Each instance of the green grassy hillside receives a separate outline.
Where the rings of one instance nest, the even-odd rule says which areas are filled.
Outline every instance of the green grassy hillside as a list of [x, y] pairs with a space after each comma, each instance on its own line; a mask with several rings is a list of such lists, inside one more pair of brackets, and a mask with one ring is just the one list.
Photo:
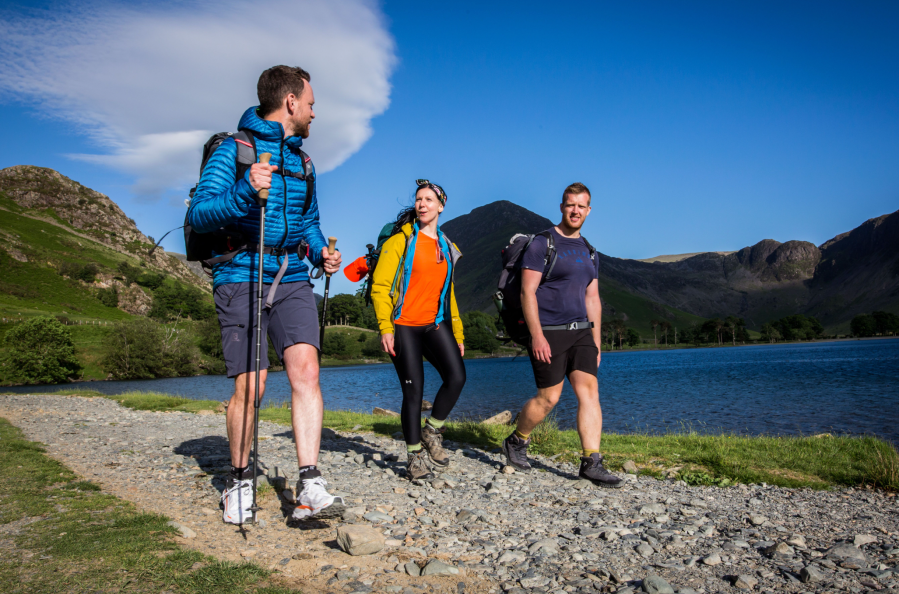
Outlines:
[[0, 206], [3, 210], [0, 220], [0, 301], [0, 317], [17, 319], [43, 315], [63, 315], [74, 321], [111, 321], [131, 317], [128, 313], [117, 308], [104, 306], [97, 298], [94, 289], [87, 283], [62, 276], [57, 272], [64, 263], [81, 265], [96, 264], [102, 273], [113, 275], [119, 262], [125, 261], [135, 266], [141, 265], [138, 258], [122, 254], [104, 245], [83, 237], [75, 231], [30, 217], [38, 214], [24, 211], [4, 195], [0, 193]]

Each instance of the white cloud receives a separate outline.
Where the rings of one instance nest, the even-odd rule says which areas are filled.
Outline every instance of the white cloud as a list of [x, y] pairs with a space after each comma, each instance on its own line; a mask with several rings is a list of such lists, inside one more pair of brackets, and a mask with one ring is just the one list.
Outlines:
[[389, 107], [390, 76], [396, 61], [394, 42], [375, 3], [369, 0], [272, 0], [254, 3], [237, 0], [200, 1], [190, 4], [81, 2], [48, 10], [0, 14], [0, 97], [13, 100], [27, 97], [46, 115], [75, 123], [99, 145], [101, 154], [72, 156], [136, 175], [135, 192], [150, 201], [173, 189], [180, 189], [196, 181], [203, 142], [214, 131], [234, 130], [245, 108], [257, 104], [256, 83], [261, 71], [275, 64], [299, 65], [310, 72], [316, 97], [316, 118], [306, 145], [320, 173], [336, 168], [363, 145], [371, 135], [370, 121]]

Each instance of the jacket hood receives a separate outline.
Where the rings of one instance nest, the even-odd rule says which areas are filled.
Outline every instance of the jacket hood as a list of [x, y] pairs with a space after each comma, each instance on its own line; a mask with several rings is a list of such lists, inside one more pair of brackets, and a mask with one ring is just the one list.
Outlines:
[[[258, 139], [280, 143], [282, 138], [284, 138], [284, 129], [281, 123], [260, 118], [257, 112], [258, 106], [254, 106], [246, 110], [242, 116], [238, 125], [238, 129], [248, 129]], [[297, 149], [302, 146], [303, 139], [298, 136], [291, 136], [285, 139], [285, 144]]]

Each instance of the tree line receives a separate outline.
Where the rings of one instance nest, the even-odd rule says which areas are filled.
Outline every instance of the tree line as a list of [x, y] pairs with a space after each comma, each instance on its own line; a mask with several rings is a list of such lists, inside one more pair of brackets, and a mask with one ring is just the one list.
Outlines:
[[890, 312], [880, 311], [875, 311], [870, 314], [860, 314], [855, 316], [850, 323], [850, 328], [853, 335], [857, 337], [870, 337], [878, 335], [883, 336], [894, 336], [899, 335], [899, 316]]

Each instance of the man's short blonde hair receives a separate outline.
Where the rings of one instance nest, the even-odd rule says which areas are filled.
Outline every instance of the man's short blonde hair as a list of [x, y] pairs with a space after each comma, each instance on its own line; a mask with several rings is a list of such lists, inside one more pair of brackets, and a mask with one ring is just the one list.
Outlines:
[[575, 195], [585, 193], [588, 195], [588, 207], [592, 199], [592, 196], [589, 190], [584, 184], [579, 182], [575, 182], [570, 185], [563, 191], [562, 200], [562, 204], [564, 204], [566, 199], [570, 195]]

